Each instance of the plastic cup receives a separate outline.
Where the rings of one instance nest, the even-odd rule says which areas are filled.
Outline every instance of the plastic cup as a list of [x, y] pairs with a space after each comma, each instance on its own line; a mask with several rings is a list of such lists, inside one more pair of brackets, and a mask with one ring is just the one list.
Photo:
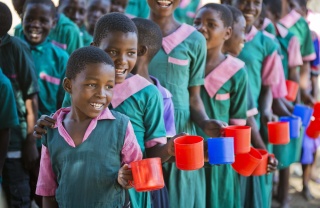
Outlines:
[[277, 145], [284, 144], [288, 144], [290, 140], [289, 122], [283, 122], [279, 121], [281, 122], [269, 122], [268, 125], [268, 138], [270, 143]]
[[296, 99], [297, 94], [299, 89], [299, 84], [293, 81], [287, 80], [286, 81], [286, 85], [288, 94], [287, 95], [285, 98], [289, 101], [295, 101]]
[[320, 135], [320, 120], [319, 119], [311, 121], [309, 125], [306, 130], [306, 135], [311, 138], [313, 139], [317, 139]]
[[262, 160], [261, 161], [254, 171], [253, 171], [252, 175], [254, 176], [258, 176], [265, 175], [267, 173], [268, 159], [269, 156], [274, 157], [274, 154], [270, 154], [265, 150], [261, 149], [257, 149], [261, 155], [262, 156]]
[[174, 141], [175, 151], [176, 165], [178, 169], [183, 170], [196, 170], [201, 168], [204, 164], [204, 153], [203, 142], [203, 138], [199, 136], [186, 135], [176, 138]]
[[320, 119], [320, 102], [319, 102], [315, 104], [314, 107], [313, 117], [316, 119]]
[[213, 165], [224, 164], [231, 164], [233, 163], [235, 159], [234, 154], [234, 143], [233, 138], [229, 137], [222, 137], [218, 138], [210, 138], [207, 140], [208, 144], [209, 163]]
[[301, 118], [302, 125], [305, 127], [308, 126], [309, 123], [311, 119], [311, 117], [313, 113], [313, 109], [307, 106], [299, 104], [296, 104], [294, 108], [293, 115], [297, 116]]
[[254, 149], [256, 148], [251, 147], [249, 153], [239, 154], [235, 156], [235, 161], [232, 165], [233, 169], [238, 173], [241, 175], [246, 176], [250, 176], [256, 168], [260, 163], [262, 161], [262, 157], [258, 150]]
[[247, 126], [229, 126], [224, 128], [225, 137], [233, 137], [234, 139], [234, 154], [240, 154], [247, 153], [250, 151], [251, 139], [251, 127]]
[[299, 138], [300, 134], [300, 119], [301, 121], [300, 117], [280, 117], [280, 121], [285, 122], [289, 122], [289, 129], [290, 135], [290, 139], [295, 139]]
[[137, 192], [143, 192], [156, 190], [160, 189], [164, 187], [164, 182], [162, 168], [161, 159], [159, 158], [147, 158], [149, 159], [144, 159], [139, 161], [131, 162], [130, 165], [132, 170], [133, 180], [133, 184], [131, 181], [131, 185], [135, 188]]

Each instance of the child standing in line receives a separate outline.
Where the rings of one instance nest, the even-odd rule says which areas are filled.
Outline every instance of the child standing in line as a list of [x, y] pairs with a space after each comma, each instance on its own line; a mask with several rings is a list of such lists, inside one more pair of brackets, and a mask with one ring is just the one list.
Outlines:
[[[277, 46], [272, 39], [269, 38], [255, 28], [253, 25], [260, 14], [262, 5], [262, 0], [257, 1], [249, 0], [237, 0], [235, 4], [242, 12], [246, 20], [246, 41], [244, 48], [238, 57], [245, 62], [248, 70], [249, 84], [252, 90], [252, 94], [255, 102], [255, 106], [258, 106], [259, 114], [255, 116], [258, 127], [261, 131], [260, 122], [260, 116], [263, 121], [262, 125], [266, 125], [268, 121], [274, 120], [271, 108], [273, 99], [271, 89], [271, 87], [279, 82], [279, 72], [283, 73], [281, 59], [277, 52]], [[272, 180], [264, 176], [259, 177], [241, 177], [242, 201], [242, 207], [269, 207], [271, 202], [271, 194]], [[269, 156], [268, 172], [276, 170], [277, 161], [270, 157]], [[266, 146], [268, 151], [272, 152], [272, 146], [267, 143], [266, 137], [262, 137]], [[249, 193], [249, 189], [256, 194], [253, 195]], [[263, 136], [260, 131], [260, 138]], [[263, 148], [264, 145], [260, 147]]]
[[125, 200], [124, 188], [128, 188], [128, 180], [133, 180], [127, 164], [142, 159], [142, 155], [128, 117], [108, 109], [113, 95], [113, 90], [115, 83], [115, 70], [113, 60], [103, 51], [93, 46], [89, 46], [77, 50], [73, 53], [68, 61], [66, 75], [63, 84], [65, 90], [71, 95], [72, 103], [71, 107], [58, 110], [53, 117], [58, 120], [53, 129], [49, 129], [43, 140], [40, 170], [36, 193], [43, 196], [43, 207], [123, 207]]
[[88, 32], [92, 37], [93, 35], [95, 26], [99, 18], [105, 14], [107, 14], [109, 13], [111, 8], [111, 4], [110, 0], [90, 0], [88, 4], [86, 20], [86, 27]]
[[[128, 3], [128, 0], [111, 0], [111, 12], [114, 12], [125, 13], [126, 8]], [[144, 2], [143, 2], [144, 4], [146, 3]]]
[[34, 65], [30, 51], [26, 43], [17, 38], [11, 36], [7, 34], [12, 24], [12, 16], [10, 11], [6, 4], [0, 2], [0, 67], [2, 68], [3, 72], [10, 80], [14, 93], [20, 125], [12, 128], [9, 146], [7, 155], [3, 169], [3, 181], [2, 186], [7, 198], [8, 206], [22, 206], [29, 207], [31, 202], [30, 198], [29, 175], [29, 170], [33, 168], [38, 158], [38, 153], [35, 140], [32, 134], [34, 125], [37, 118], [38, 98], [38, 88]]
[[[205, 5], [198, 10], [194, 22], [194, 27], [206, 38], [207, 44], [207, 54], [205, 76], [205, 84], [201, 88], [201, 95], [205, 108], [206, 112], [210, 118], [220, 120], [232, 125], [245, 125], [247, 116], [247, 100], [242, 98], [247, 98], [247, 73], [244, 67], [244, 62], [232, 56], [223, 54], [222, 49], [225, 41], [230, 38], [232, 33], [233, 17], [232, 13], [226, 6], [212, 3]], [[240, 192], [240, 186], [238, 176], [230, 165], [210, 166], [205, 168], [206, 180], [206, 207], [241, 207]], [[203, 137], [207, 140], [208, 136], [199, 128], [197, 128], [197, 134]]]
[[[177, 132], [185, 132], [191, 134], [196, 134], [195, 127], [195, 123], [204, 130], [207, 135], [214, 137], [220, 135], [220, 130], [222, 126], [227, 125], [223, 122], [219, 122], [215, 120], [210, 120], [205, 111], [200, 95], [200, 91], [201, 87], [204, 83], [204, 75], [206, 52], [205, 38], [194, 28], [186, 24], [181, 24], [176, 21], [174, 17], [174, 11], [179, 6], [180, 0], [166, 1], [160, 1], [148, 0], [148, 4], [150, 8], [150, 19], [160, 26], [163, 35], [162, 48], [156, 55], [151, 62], [149, 68], [149, 73], [158, 78], [161, 84], [171, 92], [175, 110], [175, 124]], [[170, 207], [205, 207], [205, 201], [203, 200], [205, 183], [205, 178], [204, 169], [193, 171], [182, 171], [177, 169], [175, 163], [164, 164], [164, 174], [169, 193], [170, 203]]]

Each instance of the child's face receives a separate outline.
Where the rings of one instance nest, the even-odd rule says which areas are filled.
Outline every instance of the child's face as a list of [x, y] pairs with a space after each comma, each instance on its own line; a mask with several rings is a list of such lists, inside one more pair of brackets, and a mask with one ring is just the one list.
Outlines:
[[103, 63], [87, 64], [85, 70], [81, 71], [74, 79], [65, 79], [64, 82], [65, 89], [68, 84], [68, 88], [72, 90], [71, 91], [72, 106], [82, 118], [95, 118], [100, 115], [103, 110], [110, 104], [113, 94], [113, 88], [115, 84], [115, 71], [113, 66]]
[[86, 0], [70, 0], [65, 2], [62, 7], [62, 12], [76, 24], [80, 27], [83, 26], [85, 20], [86, 12]]
[[111, 5], [109, 1], [107, 0], [94, 0], [92, 1], [91, 1], [88, 7], [87, 14], [87, 19], [89, 31], [93, 31], [96, 23], [101, 16], [110, 12]]
[[242, 11], [244, 18], [245, 16], [247, 26], [252, 26], [257, 18], [259, 17], [261, 12], [262, 6], [262, 0], [238, 0], [237, 3], [237, 5], [238, 9]]
[[175, 9], [179, 6], [180, 0], [148, 0], [148, 4], [151, 10], [151, 11], [157, 15], [162, 16], [168, 16], [172, 15]]
[[137, 49], [138, 41], [137, 34], [132, 32], [125, 33], [116, 31], [117, 32], [112, 32], [97, 45], [96, 46], [108, 53], [113, 60], [115, 65], [116, 73], [116, 84], [122, 83], [131, 71], [135, 65], [137, 58]]
[[225, 41], [225, 40], [230, 39], [229, 38], [231, 34], [231, 27], [226, 27], [221, 19], [220, 13], [217, 12], [211, 9], [206, 8], [202, 8], [204, 9], [199, 10], [195, 18], [194, 23], [194, 27], [205, 37], [207, 45], [207, 50], [221, 47]]
[[23, 18], [23, 30], [26, 40], [32, 45], [36, 45], [42, 43], [47, 37], [48, 36], [51, 29], [55, 24], [55, 20], [52, 14], [50, 6], [45, 5], [40, 3], [31, 3], [26, 7]]
[[242, 50], [244, 46], [245, 40], [245, 32], [246, 22], [244, 17], [242, 16], [240, 17], [239, 17], [237, 22], [234, 23], [233, 28], [233, 32], [230, 39], [225, 42], [224, 47], [224, 51], [236, 57], [237, 56], [239, 55]]
[[128, 0], [112, 0], [111, 3], [111, 12], [115, 12], [124, 13], [128, 3]]

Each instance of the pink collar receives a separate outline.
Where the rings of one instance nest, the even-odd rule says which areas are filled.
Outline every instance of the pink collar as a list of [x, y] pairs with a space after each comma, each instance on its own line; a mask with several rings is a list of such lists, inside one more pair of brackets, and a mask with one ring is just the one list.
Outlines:
[[267, 18], [265, 18], [262, 26], [263, 31], [269, 24], [273, 24], [271, 20]]
[[252, 40], [258, 32], [259, 30], [254, 26], [252, 26], [251, 31], [247, 34], [246, 35], [246, 42], [248, 42]]
[[114, 90], [114, 94], [113, 98], [111, 102], [113, 108], [115, 108], [125, 101], [128, 98], [134, 94], [138, 92], [151, 84], [149, 81], [139, 75], [135, 75], [125, 80], [123, 83], [115, 85]]
[[234, 57], [228, 54], [227, 58], [214, 69], [205, 77], [205, 81], [204, 86], [210, 97], [212, 98], [225, 83], [236, 73], [242, 68], [245, 66], [245, 63], [237, 58]]
[[297, 12], [295, 10], [291, 10], [291, 12], [289, 13], [281, 19], [278, 21], [287, 28], [289, 29], [290, 28], [301, 18], [301, 15]]
[[276, 24], [276, 29], [278, 34], [283, 38], [285, 38], [287, 35], [289, 31], [288, 30], [288, 29], [283, 26], [279, 24]]

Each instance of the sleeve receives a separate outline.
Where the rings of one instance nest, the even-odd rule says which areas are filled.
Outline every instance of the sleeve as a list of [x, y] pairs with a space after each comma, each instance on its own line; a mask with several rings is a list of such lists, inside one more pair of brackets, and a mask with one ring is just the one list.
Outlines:
[[[0, 90], [0, 98], [1, 102], [0, 107], [0, 129], [11, 128], [15, 126], [19, 125], [19, 120], [18, 118], [16, 104], [13, 90], [10, 81], [0, 72], [0, 83], [1, 81]], [[1, 80], [1, 76], [5, 77]]]
[[258, 110], [254, 103], [254, 101], [250, 88], [248, 83], [247, 88], [247, 114], [246, 113], [247, 117], [249, 117], [254, 116], [258, 114]]
[[73, 27], [68, 27], [64, 28], [65, 32], [65, 36], [67, 45], [67, 49], [66, 49], [69, 54], [70, 54], [77, 49], [83, 47], [83, 43], [82, 39], [80, 35], [80, 31], [77, 27], [76, 25]]
[[36, 188], [36, 194], [42, 196], [54, 196], [56, 190], [58, 186], [56, 179], [56, 177], [53, 171], [51, 163], [50, 156], [48, 149], [46, 146], [42, 145], [41, 156], [40, 163], [40, 167], [37, 185]]
[[[65, 77], [67, 63], [69, 56], [65, 51], [61, 51], [64, 53], [61, 56], [59, 64], [60, 79], [60, 83], [61, 83], [58, 90], [57, 100], [57, 104], [60, 105], [63, 103], [65, 95], [65, 91], [63, 87], [63, 81]], [[57, 106], [56, 109], [60, 109], [61, 107], [62, 106]]]
[[247, 99], [248, 78], [247, 74], [245, 70], [241, 69], [237, 74], [235, 77], [237, 84], [235, 85], [235, 89], [231, 96], [230, 101], [230, 108], [229, 112], [230, 116], [229, 123], [232, 125], [244, 125], [246, 124], [247, 104]]
[[126, 132], [124, 143], [121, 153], [122, 155], [122, 164], [129, 164], [134, 161], [137, 161], [142, 159], [142, 154], [141, 149], [137, 141], [131, 122], [129, 121]]
[[320, 54], [319, 45], [319, 41], [317, 37], [316, 37], [313, 42], [314, 43], [314, 47], [316, 55], [316, 59], [311, 62], [311, 67], [313, 68], [317, 68], [320, 64], [320, 56], [319, 58]]
[[71, 98], [70, 94], [66, 92], [64, 95], [64, 97], [62, 105], [63, 108], [68, 107], [72, 106], [71, 105]]
[[299, 41], [297, 37], [293, 36], [290, 41], [289, 43], [288, 50], [288, 66], [291, 68], [297, 67], [302, 65], [303, 63], [303, 62], [300, 49], [300, 45]]
[[281, 58], [278, 53], [277, 50], [274, 50], [274, 51], [264, 59], [262, 67], [262, 81], [263, 85], [268, 86], [277, 84], [279, 81], [279, 70], [283, 71], [283, 67], [282, 63]]
[[303, 60], [304, 61], [311, 61], [315, 59], [316, 58], [316, 54], [315, 53], [312, 39], [311, 32], [307, 23], [307, 22], [304, 21], [304, 26], [302, 30], [303, 35], [302, 38], [303, 38], [301, 42], [301, 52]]
[[167, 140], [166, 137], [166, 133], [163, 115], [163, 102], [159, 90], [152, 85], [150, 86], [154, 87], [154, 92], [150, 93], [153, 95], [145, 102], [147, 102], [144, 114], [143, 122], [144, 122], [145, 131], [145, 135], [144, 139], [146, 148], [150, 148], [158, 144], [166, 144]]
[[22, 47], [20, 47], [19, 54], [19, 58], [18, 56], [16, 62], [15, 66], [17, 71], [19, 84], [22, 91], [24, 100], [25, 100], [31, 95], [39, 92], [37, 77], [35, 73], [36, 70], [35, 67], [30, 50], [28, 49], [26, 45], [22, 45]]
[[129, 0], [128, 4], [126, 8], [125, 13], [131, 16], [136, 17], [144, 18], [148, 18], [150, 11], [150, 10], [147, 3], [145, 1], [137, 0]]
[[190, 53], [193, 52], [193, 54], [190, 65], [190, 70], [189, 87], [195, 86], [199, 86], [204, 84], [205, 66], [206, 55], [207, 53], [206, 46], [206, 42], [203, 36], [199, 34], [196, 35], [199, 35], [197, 42], [198, 44], [194, 44], [195, 48], [194, 49], [190, 51]]
[[172, 136], [176, 135], [175, 121], [174, 116], [174, 106], [171, 98], [164, 98], [164, 118], [166, 133], [167, 136]]
[[283, 98], [288, 94], [286, 85], [284, 71], [283, 69], [279, 69], [278, 71], [279, 75], [279, 82], [276, 84], [271, 86], [271, 87], [273, 98]]

